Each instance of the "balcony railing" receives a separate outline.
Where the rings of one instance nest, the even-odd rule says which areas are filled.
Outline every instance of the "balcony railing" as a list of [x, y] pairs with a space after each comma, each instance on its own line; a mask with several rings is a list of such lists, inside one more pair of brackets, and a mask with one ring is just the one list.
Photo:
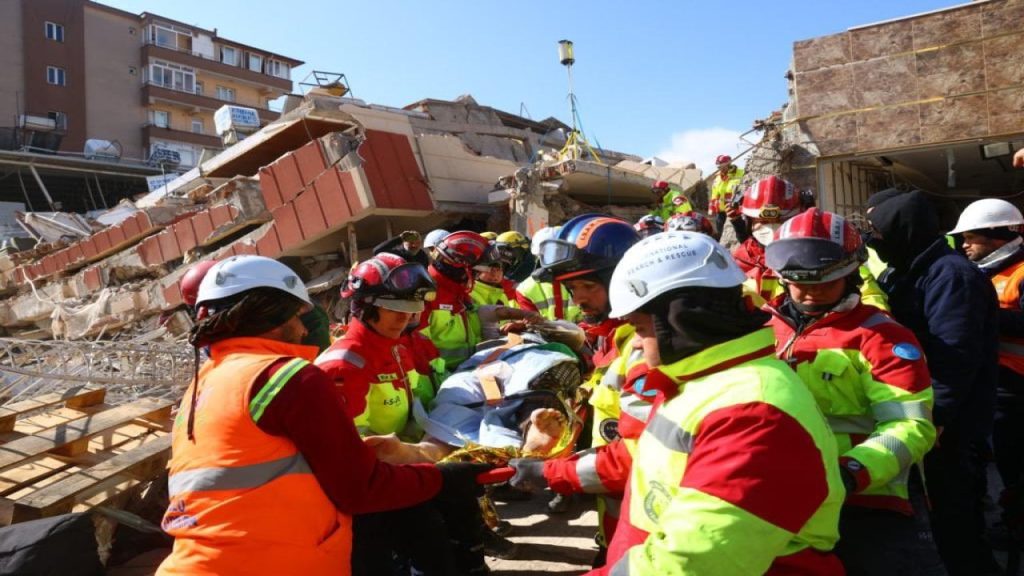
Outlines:
[[[161, 52], [168, 53], [178, 56], [184, 61], [196, 67], [227, 75], [246, 78], [252, 81], [273, 85], [287, 90], [291, 88], [290, 69], [287, 77], [278, 76], [263, 70], [257, 71], [242, 65], [226, 63], [219, 59], [197, 51], [159, 43], [147, 38], [144, 43], [144, 50], [152, 52], [154, 56], [159, 57]], [[263, 67], [267, 67], [271, 59], [264, 55], [260, 55], [263, 59]], [[244, 60], [240, 54], [239, 59]]]
[[262, 122], [269, 122], [275, 120], [280, 117], [280, 113], [258, 106], [251, 105], [244, 102], [234, 102], [222, 100], [214, 97], [198, 94], [193, 91], [178, 89], [157, 83], [148, 79], [143, 85], [142, 95], [144, 107], [149, 104], [149, 100], [155, 98], [186, 105], [186, 106], [214, 111], [225, 105], [231, 105], [255, 108]]

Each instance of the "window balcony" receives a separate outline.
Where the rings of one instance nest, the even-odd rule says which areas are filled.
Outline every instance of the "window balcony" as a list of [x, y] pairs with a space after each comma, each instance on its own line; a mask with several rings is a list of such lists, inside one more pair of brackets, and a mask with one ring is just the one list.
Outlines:
[[197, 109], [215, 111], [226, 104], [247, 107], [256, 109], [262, 122], [267, 123], [279, 118], [280, 113], [256, 106], [252, 106], [239, 102], [231, 102], [182, 90], [178, 90], [153, 83], [148, 83], [143, 85], [142, 94], [142, 105], [146, 107], [155, 102], [162, 101], [190, 109]]
[[194, 51], [165, 46], [147, 42], [142, 49], [142, 61], [147, 62], [152, 58], [186, 65], [198, 69], [265, 87], [270, 91], [290, 92], [292, 88], [291, 80], [251, 70], [247, 68], [223, 63], [218, 60], [210, 59]]
[[164, 140], [168, 140], [198, 145], [206, 148], [219, 149], [223, 149], [223, 144], [219, 138], [215, 136], [206, 134], [201, 134], [161, 127], [153, 124], [147, 124], [143, 126], [143, 143], [147, 148], [153, 139]]

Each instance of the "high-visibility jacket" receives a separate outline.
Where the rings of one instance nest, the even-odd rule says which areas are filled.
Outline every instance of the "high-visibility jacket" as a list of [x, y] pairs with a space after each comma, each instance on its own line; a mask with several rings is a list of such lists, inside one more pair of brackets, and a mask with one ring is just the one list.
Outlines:
[[[169, 505], [161, 527], [175, 538], [173, 550], [157, 571], [160, 576], [194, 575], [304, 574], [330, 576], [350, 574], [351, 518], [338, 511], [321, 488], [302, 455], [288, 438], [267, 434], [256, 425], [270, 401], [317, 352], [316, 346], [302, 346], [258, 338], [234, 338], [212, 344], [210, 357], [185, 393], [172, 434], [172, 455], [169, 465]], [[274, 363], [293, 358], [277, 370], [256, 396], [250, 399], [250, 391], [257, 378]], [[187, 438], [186, 424], [191, 406], [192, 388], [198, 386], [198, 398], [194, 420], [194, 442]]]
[[539, 282], [530, 276], [516, 287], [516, 298], [520, 308], [535, 311], [548, 320], [563, 319], [575, 323], [582, 321], [582, 313], [579, 307], [571, 303], [571, 296], [565, 286], [560, 284], [560, 293], [558, 298], [555, 297], [554, 287], [553, 283]]
[[730, 203], [744, 176], [744, 170], [738, 167], [734, 166], [724, 179], [719, 171], [716, 175], [712, 184], [709, 202], [709, 214], [714, 215], [727, 211]]
[[847, 497], [846, 504], [893, 510], [912, 515], [913, 509], [909, 501], [908, 482], [913, 464], [919, 462], [935, 443], [936, 431], [931, 419], [934, 398], [929, 371], [918, 341], [912, 332], [875, 307], [862, 304], [855, 294], [842, 302], [833, 310], [801, 327], [795, 326], [791, 318], [779, 310], [786, 300], [783, 296], [765, 308], [774, 315], [770, 323], [775, 332], [777, 355], [791, 365], [810, 390], [832, 428], [842, 461], [853, 459], [861, 465], [846, 468], [856, 472], [857, 491]]
[[507, 279], [503, 279], [501, 286], [496, 286], [479, 281], [476, 281], [470, 294], [471, 299], [476, 306], [493, 305], [501, 305], [505, 306], [518, 307], [516, 296], [515, 283]]
[[666, 223], [674, 214], [681, 214], [693, 211], [693, 207], [689, 200], [681, 191], [675, 190], [670, 190], [662, 199], [660, 204], [652, 210], [649, 214], [660, 217]]
[[667, 380], [679, 387], [679, 394], [655, 408], [638, 444], [621, 520], [609, 549], [607, 566], [596, 572], [603, 574], [660, 575], [843, 574], [839, 561], [830, 552], [838, 539], [838, 522], [844, 491], [839, 472], [835, 441], [809, 390], [785, 364], [774, 357], [774, 334], [766, 328], [701, 351], [675, 363], [650, 370], [646, 380]]
[[425, 309], [421, 316], [419, 327], [422, 333], [434, 343], [445, 363], [446, 370], [452, 372], [475, 351], [475, 346], [482, 340], [482, 331], [479, 317], [474, 308], [466, 286], [443, 275], [432, 264], [428, 270], [437, 285], [436, 296], [434, 300], [425, 303]]
[[411, 354], [406, 351], [398, 339], [387, 338], [377, 333], [357, 318], [353, 318], [345, 335], [334, 343], [316, 359], [315, 363], [336, 382], [338, 394], [342, 396], [361, 436], [395, 434], [403, 432], [408, 424], [413, 395], [412, 384], [418, 378]]
[[[1000, 308], [1021, 312], [1021, 286], [1024, 281], [1024, 259], [1011, 265], [992, 276], [992, 281], [996, 290]], [[999, 364], [1019, 374], [1024, 374], [1024, 338], [999, 335]]]
[[[756, 307], [761, 307], [786, 292], [781, 280], [765, 263], [765, 247], [751, 236], [732, 250], [733, 258], [748, 277], [743, 284], [744, 293]], [[866, 266], [861, 266], [858, 270], [862, 283], [860, 290], [862, 299], [865, 303], [886, 311], [889, 310], [887, 295]]]
[[431, 340], [420, 332], [413, 330], [407, 330], [399, 339], [404, 350], [410, 353], [415, 370], [409, 374], [411, 381], [413, 395], [420, 400], [425, 408], [429, 408], [439, 388], [449, 374], [446, 370], [445, 363], [438, 350]]

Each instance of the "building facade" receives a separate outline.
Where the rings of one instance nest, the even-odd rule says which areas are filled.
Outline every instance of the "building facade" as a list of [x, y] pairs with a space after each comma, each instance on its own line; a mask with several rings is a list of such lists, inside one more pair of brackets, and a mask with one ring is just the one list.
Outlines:
[[5, 67], [0, 79], [0, 127], [13, 128], [19, 135], [14, 144], [23, 149], [53, 149], [69, 153], [85, 153], [86, 139], [117, 141], [123, 158], [148, 161], [160, 150], [176, 152], [183, 169], [197, 164], [204, 148], [221, 148], [213, 123], [213, 112], [227, 103], [256, 109], [263, 124], [279, 116], [268, 107], [271, 101], [292, 90], [291, 70], [303, 62], [218, 36], [216, 29], [208, 30], [149, 13], [135, 14], [86, 0], [5, 0], [0, 3], [0, 63]]

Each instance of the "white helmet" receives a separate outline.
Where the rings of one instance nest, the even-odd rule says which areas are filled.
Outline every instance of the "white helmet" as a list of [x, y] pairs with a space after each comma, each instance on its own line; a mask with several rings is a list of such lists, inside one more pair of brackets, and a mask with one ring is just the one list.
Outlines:
[[1012, 204], [1004, 200], [996, 198], [986, 198], [974, 202], [967, 206], [960, 216], [956, 227], [947, 233], [956, 234], [974, 230], [1024, 225], [1024, 217], [1019, 209]]
[[440, 229], [436, 229], [429, 232], [424, 239], [423, 248], [432, 248], [451, 233], [446, 230]]
[[531, 241], [530, 252], [531, 250], [532, 255], [539, 258], [540, 254], [540, 247], [541, 243], [547, 240], [556, 238], [561, 230], [561, 226], [554, 226], [552, 227], [544, 227], [536, 231]]
[[297, 274], [284, 264], [267, 257], [251, 255], [231, 257], [220, 261], [207, 272], [199, 287], [196, 305], [228, 297], [259, 287], [275, 288], [286, 292], [312, 306], [306, 287]]
[[610, 314], [611, 318], [620, 318], [639, 309], [659, 296], [675, 289], [689, 287], [725, 288], [739, 286], [746, 278], [725, 248], [705, 234], [679, 231], [669, 231], [648, 237], [628, 249], [615, 269], [609, 287], [609, 298], [612, 309]]

